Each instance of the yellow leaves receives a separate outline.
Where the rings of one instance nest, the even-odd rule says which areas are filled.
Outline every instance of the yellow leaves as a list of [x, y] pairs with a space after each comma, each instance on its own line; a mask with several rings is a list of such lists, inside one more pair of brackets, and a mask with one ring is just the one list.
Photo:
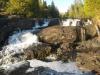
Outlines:
[[89, 16], [93, 17], [100, 16], [99, 12], [100, 14], [100, 0], [85, 0], [85, 13]]

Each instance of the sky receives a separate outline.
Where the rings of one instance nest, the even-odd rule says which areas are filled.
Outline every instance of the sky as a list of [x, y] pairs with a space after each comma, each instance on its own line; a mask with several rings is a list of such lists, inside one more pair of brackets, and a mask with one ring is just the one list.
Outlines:
[[68, 9], [68, 7], [69, 9], [72, 3], [73, 5], [74, 1], [74, 0], [45, 0], [47, 3], [47, 5], [50, 5], [52, 1], [54, 1], [55, 5], [58, 9], [60, 13], [65, 13]]

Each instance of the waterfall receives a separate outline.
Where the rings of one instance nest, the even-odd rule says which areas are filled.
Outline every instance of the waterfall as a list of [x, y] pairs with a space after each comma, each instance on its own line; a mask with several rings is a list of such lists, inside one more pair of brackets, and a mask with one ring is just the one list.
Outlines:
[[[25, 49], [29, 47], [31, 45], [35, 44], [35, 45], [40, 43], [38, 39], [38, 36], [36, 36], [38, 35], [31, 33], [37, 29], [35, 28], [39, 28], [39, 26], [35, 27], [34, 26], [32, 30], [27, 30], [16, 32], [11, 36], [9, 36], [8, 43], [8, 45], [3, 47], [2, 53], [1, 53], [5, 58], [2, 59], [10, 58], [9, 54], [10, 55], [16, 53], [20, 53], [22, 52], [23, 54], [23, 49]], [[36, 59], [32, 60], [28, 60], [29, 63], [30, 61], [30, 67], [32, 67], [28, 69], [27, 72], [30, 72], [32, 70], [33, 72], [34, 68], [42, 66], [44, 67], [48, 67], [52, 70], [58, 73], [54, 74], [51, 72], [53, 71], [49, 71], [50, 73], [49, 75], [83, 75], [82, 73], [78, 68], [74, 62], [66, 63], [60, 62], [62, 61], [48, 62], [44, 62], [39, 60], [35, 60]], [[2, 65], [3, 68], [4, 66], [6, 70], [8, 65], [10, 71], [11, 67], [14, 68], [16, 68], [20, 63], [18, 62], [17, 66], [16, 63], [12, 64], [13, 63], [9, 64], [11, 65], [7, 64]], [[48, 22], [46, 22], [40, 27], [46, 27], [48, 26]], [[8, 64], [9, 60], [6, 60], [6, 61]], [[2, 61], [1, 59], [0, 61]]]
[[76, 26], [77, 24], [77, 22], [81, 21], [78, 19], [65, 19], [67, 20], [63, 21], [62, 20], [63, 26]]
[[[5, 55], [9, 55], [11, 53], [18, 53], [23, 52], [23, 49], [25, 49], [32, 45], [33, 44], [39, 44], [38, 36], [37, 35], [32, 33], [33, 32], [39, 29], [37, 28], [40, 28], [40, 25], [36, 22], [35, 24], [35, 28], [34, 26], [32, 30], [26, 30], [20, 31], [20, 30], [13, 33], [13, 35], [9, 36], [8, 43], [8, 45], [3, 47], [3, 50], [1, 51], [3, 51]], [[48, 21], [44, 21], [44, 23], [41, 27], [47, 27], [48, 25]]]
[[17, 33], [9, 37], [8, 43], [10, 43], [8, 45], [3, 47], [3, 52], [4, 50], [6, 55], [12, 53], [18, 53], [23, 52], [23, 49], [25, 49], [29, 47], [30, 45], [34, 44], [38, 44], [39, 43], [37, 35], [33, 34], [30, 32], [22, 33], [24, 32], [21, 32]]

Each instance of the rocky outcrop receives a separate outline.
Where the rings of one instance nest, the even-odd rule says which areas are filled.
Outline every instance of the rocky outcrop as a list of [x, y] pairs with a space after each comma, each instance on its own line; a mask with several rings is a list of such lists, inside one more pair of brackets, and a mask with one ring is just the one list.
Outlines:
[[93, 72], [97, 75], [99, 75], [100, 73], [100, 51], [93, 52], [91, 51], [89, 52], [87, 52], [77, 53], [76, 61], [79, 68], [84, 71], [89, 70]]
[[[98, 74], [100, 71], [100, 54], [99, 56], [100, 52], [99, 50], [100, 48], [100, 37], [96, 37], [92, 39], [86, 41], [78, 42], [76, 41], [77, 35], [76, 31], [75, 33], [76, 29], [73, 27], [64, 27], [58, 26], [55, 26], [51, 27], [44, 29], [38, 34], [40, 38], [41, 41], [49, 44], [53, 44], [51, 45], [58, 47], [56, 48], [57, 50], [57, 57], [59, 60], [68, 61], [76, 61], [78, 66], [79, 66], [81, 70], [82, 68], [86, 70], [87, 70], [87, 69], [96, 73], [96, 71], [98, 75], [100, 74]], [[91, 30], [91, 28], [88, 32], [87, 30], [86, 33], [91, 35], [92, 36], [90, 37], [94, 37], [96, 33], [94, 31], [93, 36], [90, 34], [92, 33]], [[88, 28], [87, 29], [88, 31]], [[56, 46], [57, 45], [59, 46]]]
[[88, 69], [94, 72], [98, 75], [100, 74], [100, 37], [97, 37], [91, 40], [86, 41], [78, 43], [78, 46], [76, 48], [77, 53], [75, 54], [77, 54], [76, 59], [77, 64], [80, 68], [84, 70]]
[[24, 50], [25, 58], [29, 60], [30, 59], [35, 59], [33, 58], [44, 60], [46, 56], [47, 58], [48, 54], [49, 56], [51, 52], [51, 47], [49, 45], [45, 44], [41, 44], [35, 45], [34, 44], [28, 48]]
[[[12, 55], [10, 54], [1, 56], [0, 63], [1, 65], [10, 64], [16, 63], [24, 60], [38, 59], [43, 60], [49, 55], [53, 53], [54, 53], [56, 57], [57, 55], [57, 60], [62, 60], [66, 62], [67, 61], [74, 61], [75, 63], [75, 60], [77, 64], [81, 70], [89, 70], [99, 75], [100, 73], [100, 49], [99, 51], [100, 47], [100, 40], [99, 40], [100, 38], [98, 37], [91, 40], [81, 42], [77, 42], [76, 39], [77, 39], [77, 35], [76, 28], [74, 27], [69, 27], [55, 26], [51, 26], [53, 27], [46, 28], [42, 30], [38, 33], [39, 39], [42, 43], [38, 44], [34, 44], [26, 49], [25, 48], [24, 52], [17, 54], [16, 53]], [[41, 75], [43, 75], [41, 74], [45, 75], [45, 71], [48, 72], [53, 71], [55, 75], [58, 72], [54, 71], [47, 67], [46, 68], [42, 67], [39, 67], [34, 70], [34, 71], [26, 73], [26, 69], [27, 69], [30, 67], [25, 63], [27, 65], [23, 65], [26, 67], [22, 67], [24, 66], [22, 65], [19, 67], [13, 67], [17, 69], [13, 69], [12, 67], [13, 71], [7, 71], [6, 73], [8, 73], [8, 75], [13, 75], [15, 74], [19, 75], [17, 74], [26, 75], [38, 75], [38, 73], [39, 71]], [[5, 70], [1, 69], [0, 70], [0, 74], [2, 75], [6, 75], [5, 72]], [[56, 51], [51, 51], [54, 50]], [[61, 74], [63, 75], [62, 72]]]
[[38, 34], [40, 38], [40, 41], [43, 42], [47, 43], [51, 45], [53, 53], [54, 52], [56, 52], [58, 60], [59, 59], [64, 60], [64, 61], [69, 59], [71, 57], [72, 59], [71, 54], [73, 49], [73, 45], [76, 40], [77, 36], [76, 30], [75, 27], [69, 27], [57, 26], [54, 26], [44, 29]]

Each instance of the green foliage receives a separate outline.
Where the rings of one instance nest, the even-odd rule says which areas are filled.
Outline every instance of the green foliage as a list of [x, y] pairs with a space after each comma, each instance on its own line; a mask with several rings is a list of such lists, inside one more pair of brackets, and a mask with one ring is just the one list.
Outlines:
[[95, 13], [94, 12], [95, 6], [94, 8], [95, 4], [94, 6], [94, 1], [97, 1], [95, 0], [85, 0], [85, 5], [84, 6], [86, 15], [89, 17], [93, 17]]
[[98, 17], [99, 16], [100, 18], [100, 0], [84, 0], [84, 4], [85, 12], [88, 17]]
[[9, 0], [0, 0], [0, 9], [3, 9], [3, 11], [6, 5]]
[[40, 0], [0, 0], [0, 10], [2, 8], [5, 10], [3, 11], [10, 15], [18, 15], [18, 16], [30, 18], [30, 17], [39, 18], [47, 18], [52, 17], [50, 18], [55, 18], [59, 17], [59, 11], [58, 10], [55, 6], [53, 2], [52, 3], [51, 5], [47, 6], [46, 1]]
[[72, 5], [70, 9], [69, 9], [67, 13], [69, 18], [85, 18], [85, 14], [83, 8], [84, 10], [84, 6], [82, 2], [81, 1], [78, 3], [76, 3]]
[[86, 16], [84, 10], [84, 5], [82, 1], [83, 0], [75, 0], [75, 3], [71, 5], [71, 6], [67, 12], [65, 13], [64, 17], [67, 18], [77, 18], [81, 19], [82, 18], [86, 18]]
[[45, 2], [44, 0], [43, 5], [41, 8], [41, 14], [42, 16], [40, 17], [47, 18], [59, 18], [59, 12], [57, 8], [55, 6], [54, 2], [51, 3], [51, 5], [47, 6], [46, 0]]
[[15, 15], [21, 15], [25, 17], [27, 16], [28, 17], [32, 17], [35, 12], [34, 18], [35, 17], [39, 14], [36, 13], [40, 11], [37, 10], [39, 10], [39, 6], [38, 2], [39, 4], [38, 0], [37, 1], [35, 0], [9, 0], [9, 2], [6, 7], [6, 12], [11, 15], [17, 14]]
[[48, 11], [48, 7], [46, 1], [44, 1], [42, 6], [41, 9], [41, 17], [46, 18], [48, 18], [49, 14]]
[[59, 16], [59, 12], [57, 8], [55, 6], [53, 1], [52, 3], [49, 7], [48, 5], [49, 14], [51, 18], [58, 18]]

